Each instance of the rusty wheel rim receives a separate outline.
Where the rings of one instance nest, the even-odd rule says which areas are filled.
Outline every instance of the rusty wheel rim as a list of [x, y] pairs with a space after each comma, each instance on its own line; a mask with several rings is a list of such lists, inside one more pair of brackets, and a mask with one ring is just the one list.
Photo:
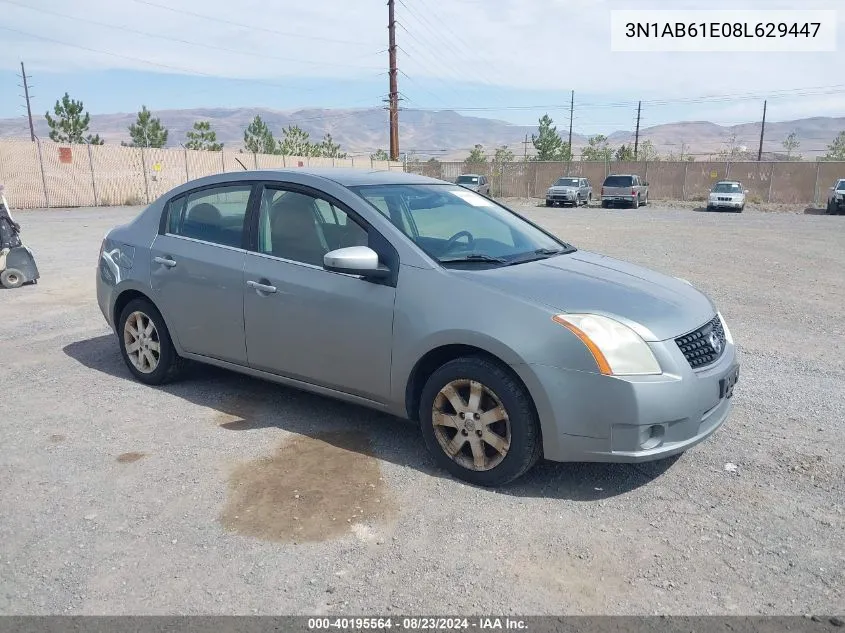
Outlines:
[[133, 366], [139, 371], [145, 374], [153, 373], [160, 363], [160, 339], [156, 328], [151, 318], [141, 311], [135, 311], [128, 316], [123, 331], [123, 342], [128, 357]]
[[456, 379], [444, 386], [436, 395], [432, 409], [432, 420], [435, 436], [444, 453], [460, 466], [473, 471], [488, 471], [499, 465], [507, 455], [511, 440], [511, 425], [506, 409], [493, 391], [478, 381], [467, 379]]

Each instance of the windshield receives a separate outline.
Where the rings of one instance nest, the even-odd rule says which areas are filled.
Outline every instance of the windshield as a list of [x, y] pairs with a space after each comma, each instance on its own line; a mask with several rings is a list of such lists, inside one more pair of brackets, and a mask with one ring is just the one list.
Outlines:
[[845, 191], [845, 180], [839, 180], [836, 186], [836, 190], [839, 191]]
[[479, 180], [479, 176], [474, 176], [462, 175], [464, 176], [459, 176], [457, 180], [457, 184], [478, 184]]
[[604, 187], [631, 187], [633, 183], [633, 178], [630, 176], [608, 176], [604, 182]]
[[556, 181], [554, 186], [571, 187], [575, 187], [579, 186], [579, 180], [575, 178], [561, 178]]
[[742, 187], [737, 183], [718, 183], [714, 186], [713, 191], [715, 193], [742, 193]]
[[349, 187], [386, 217], [430, 256], [442, 263], [477, 262], [499, 265], [519, 263], [575, 250], [570, 246], [557, 240], [503, 207], [485, 197], [456, 185], [366, 185]]

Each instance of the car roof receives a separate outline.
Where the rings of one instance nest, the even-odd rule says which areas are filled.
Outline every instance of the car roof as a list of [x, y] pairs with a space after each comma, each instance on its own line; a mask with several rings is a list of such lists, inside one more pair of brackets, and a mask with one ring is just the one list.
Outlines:
[[740, 181], [730, 180], [722, 180], [724, 181], [719, 181], [714, 184], [741, 184], [741, 182]]
[[636, 175], [637, 174], [609, 174], [607, 177], [607, 178], [612, 177], [632, 177]]
[[240, 181], [245, 179], [252, 180], [285, 181], [287, 175], [307, 176], [332, 181], [345, 187], [361, 185], [416, 184], [454, 184], [441, 180], [397, 170], [376, 170], [349, 168], [304, 168], [230, 171], [194, 179], [180, 186], [179, 190], [191, 189], [195, 187], [229, 182]]
[[460, 177], [465, 176], [478, 177], [482, 176], [480, 174], [472, 173], [463, 173], [465, 174], [460, 174], [459, 178]]

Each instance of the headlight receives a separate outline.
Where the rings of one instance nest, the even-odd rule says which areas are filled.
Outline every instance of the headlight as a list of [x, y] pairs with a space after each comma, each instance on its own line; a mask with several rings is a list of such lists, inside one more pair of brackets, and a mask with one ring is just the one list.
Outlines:
[[559, 314], [553, 317], [554, 321], [570, 330], [584, 343], [593, 356], [601, 373], [607, 375], [653, 375], [662, 373], [661, 367], [649, 347], [641, 337], [629, 327], [613, 319], [604, 316], [585, 314]]
[[731, 334], [727, 324], [723, 316], [720, 312], [716, 312], [721, 322], [725, 336], [727, 342], [733, 345], [734, 342]]

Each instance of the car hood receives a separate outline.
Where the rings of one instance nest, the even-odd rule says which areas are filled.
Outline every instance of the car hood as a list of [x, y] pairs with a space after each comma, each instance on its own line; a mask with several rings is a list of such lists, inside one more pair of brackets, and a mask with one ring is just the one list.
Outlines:
[[578, 191], [579, 187], [567, 186], [553, 186], [549, 188], [549, 192], [564, 193], [573, 193]]
[[606, 256], [580, 250], [575, 252], [527, 263], [478, 271], [459, 271], [480, 283], [512, 296], [518, 296], [550, 307], [561, 312], [602, 314], [616, 318], [635, 329], [645, 340], [658, 341], [676, 337], [691, 331], [708, 322], [717, 310], [708, 297], [687, 283], [676, 278]]
[[744, 193], [740, 192], [733, 192], [725, 193], [715, 192], [711, 192], [710, 195], [712, 197], [726, 197], [732, 199], [740, 199], [744, 197]]

